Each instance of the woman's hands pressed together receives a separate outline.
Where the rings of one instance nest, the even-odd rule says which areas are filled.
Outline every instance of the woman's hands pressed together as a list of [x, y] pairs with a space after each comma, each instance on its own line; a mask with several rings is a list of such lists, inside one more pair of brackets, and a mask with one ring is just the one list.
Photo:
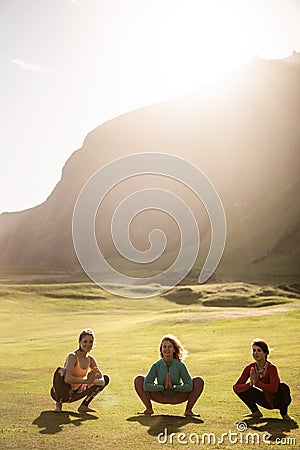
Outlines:
[[259, 376], [258, 372], [256, 368], [252, 367], [250, 370], [250, 384], [252, 388], [256, 383], [258, 380]]
[[104, 386], [105, 382], [104, 378], [103, 378], [101, 373], [97, 367], [94, 367], [88, 374], [87, 376], [88, 384], [92, 384], [102, 386]]
[[170, 389], [174, 389], [175, 387], [172, 383], [169, 371], [167, 374], [166, 381], [164, 387], [165, 390]]

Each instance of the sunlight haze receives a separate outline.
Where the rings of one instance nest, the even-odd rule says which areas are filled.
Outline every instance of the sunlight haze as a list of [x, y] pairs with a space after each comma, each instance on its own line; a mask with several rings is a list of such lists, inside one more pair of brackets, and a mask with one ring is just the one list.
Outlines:
[[267, 59], [285, 58], [300, 49], [300, 2], [296, 0], [214, 0], [206, 1], [188, 0], [184, 2], [177, 0], [40, 0], [4, 0], [0, 2], [1, 64], [1, 118], [0, 212], [26, 209], [45, 201], [61, 177], [61, 171], [66, 161], [74, 151], [81, 147], [87, 134], [102, 123], [136, 108], [195, 91], [202, 86], [210, 86], [256, 56]]

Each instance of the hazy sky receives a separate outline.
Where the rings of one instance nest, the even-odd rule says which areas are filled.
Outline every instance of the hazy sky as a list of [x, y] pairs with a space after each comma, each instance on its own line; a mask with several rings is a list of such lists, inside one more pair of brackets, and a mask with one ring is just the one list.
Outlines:
[[40, 0], [0, 0], [0, 138], [1, 148], [0, 171], [0, 212], [19, 210], [31, 207], [45, 200], [60, 179], [62, 167], [73, 151], [81, 147], [87, 133], [105, 121], [136, 108], [194, 90], [199, 86], [214, 81], [257, 55], [267, 58], [281, 58], [300, 50], [300, 0]]

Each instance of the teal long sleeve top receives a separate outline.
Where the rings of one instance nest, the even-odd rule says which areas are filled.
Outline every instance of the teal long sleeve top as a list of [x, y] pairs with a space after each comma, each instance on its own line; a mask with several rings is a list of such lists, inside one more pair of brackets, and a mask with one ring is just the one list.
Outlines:
[[[166, 363], [163, 358], [153, 364], [150, 369], [144, 380], [144, 391], [161, 391], [165, 395], [169, 396], [173, 395], [177, 392], [191, 392], [193, 389], [193, 382], [188, 370], [185, 364], [181, 361], [177, 359], [172, 360], [169, 366]], [[173, 387], [175, 385], [175, 389], [164, 389], [165, 384], [167, 375], [169, 371]]]

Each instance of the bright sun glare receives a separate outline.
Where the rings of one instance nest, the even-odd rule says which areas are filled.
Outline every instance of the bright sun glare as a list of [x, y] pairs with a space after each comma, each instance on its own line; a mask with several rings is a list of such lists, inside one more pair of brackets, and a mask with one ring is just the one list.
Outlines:
[[[194, 90], [199, 86], [209, 84], [220, 79], [254, 57], [265, 33], [261, 22], [254, 14], [263, 12], [253, 7], [251, 11], [252, 17], [247, 7], [247, 2], [230, 2], [191, 0], [185, 3], [183, 8], [181, 2], [175, 2], [168, 8], [167, 15], [165, 9], [157, 12], [152, 30], [146, 41], [146, 49], [141, 47], [141, 54], [151, 54], [152, 67], [146, 63], [145, 68], [148, 72], [145, 76], [149, 79], [149, 70], [151, 71], [152, 89], [157, 92], [160, 86], [166, 91], [176, 95]], [[258, 4], [254, 1], [252, 5]], [[145, 42], [141, 45], [145, 46]]]
[[[13, 6], [15, 2], [2, 2], [4, 14], [0, 15], [3, 47], [3, 61], [8, 60], [1, 73], [4, 99], [3, 120], [1, 139], [9, 150], [2, 155], [0, 173], [4, 194], [1, 199], [0, 212], [30, 207], [44, 200], [61, 175], [61, 168], [72, 149], [78, 148], [89, 131], [102, 123], [132, 110], [187, 94], [193, 95], [202, 86], [212, 85], [208, 91], [214, 90], [216, 82], [258, 56], [266, 59], [286, 58], [295, 50], [300, 52], [299, 0], [152, 0], [74, 1], [59, 2], [57, 8], [52, 8], [50, 0], [43, 2], [44, 6], [28, 8], [20, 3], [19, 9]], [[33, 170], [37, 163], [42, 170]], [[11, 169], [16, 174], [12, 182]], [[30, 133], [33, 124], [35, 133]], [[49, 132], [49, 122], [53, 128]], [[53, 35], [53, 22], [56, 28]]]

